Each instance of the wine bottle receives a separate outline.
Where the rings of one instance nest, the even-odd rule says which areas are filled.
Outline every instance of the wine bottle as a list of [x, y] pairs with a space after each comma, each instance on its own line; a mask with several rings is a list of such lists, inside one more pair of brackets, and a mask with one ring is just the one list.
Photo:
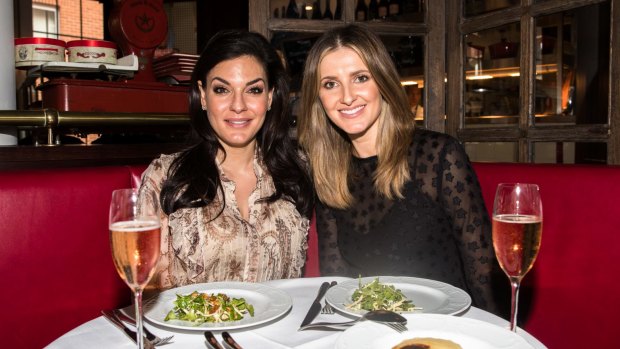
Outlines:
[[418, 7], [419, 9], [419, 0], [403, 0], [400, 5], [400, 9], [401, 13], [406, 14], [410, 14], [414, 13], [419, 12]]
[[289, 0], [289, 3], [286, 12], [286, 18], [300, 18], [300, 16], [297, 5], [295, 0]]
[[330, 0], [326, 0], [326, 5], [325, 3], [326, 9], [324, 13], [323, 18], [324, 19], [333, 20], [334, 18], [334, 17], [331, 11], [331, 2]]
[[314, 1], [313, 4], [312, 19], [321, 19], [322, 17], [322, 13], [320, 3], [320, 1]]
[[337, 3], [334, 15], [334, 19], [336, 20], [340, 20], [342, 17], [342, 0], [337, 0]]
[[388, 0], [382, 0], [379, 2], [378, 9], [378, 18], [382, 19], [386, 19], [388, 17], [389, 5]]
[[363, 21], [367, 20], [368, 16], [368, 9], [366, 5], [365, 0], [358, 0], [355, 12], [355, 15], [356, 21]]
[[389, 4], [388, 13], [390, 17], [394, 17], [400, 15], [401, 13], [401, 0], [390, 0]]
[[370, 0], [370, 2], [368, 6], [368, 20], [372, 20], [380, 18], [379, 17], [379, 12], [378, 10], [379, 6], [377, 0]]

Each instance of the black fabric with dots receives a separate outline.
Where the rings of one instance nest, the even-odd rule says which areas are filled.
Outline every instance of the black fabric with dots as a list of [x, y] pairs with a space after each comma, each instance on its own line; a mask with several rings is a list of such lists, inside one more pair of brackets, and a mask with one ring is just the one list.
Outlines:
[[319, 236], [320, 267], [322, 275], [365, 276], [387, 275], [394, 276], [411, 276], [439, 280], [466, 290], [472, 297], [474, 305], [490, 311], [495, 311], [490, 279], [491, 273], [497, 273], [491, 235], [490, 223], [476, 175], [462, 146], [456, 139], [444, 134], [417, 129], [409, 153], [411, 180], [405, 185], [404, 198], [391, 201], [376, 193], [373, 186], [373, 174], [377, 167], [377, 157], [352, 159], [352, 174], [349, 180], [349, 186], [356, 203], [348, 210], [336, 210], [317, 203], [317, 229]]

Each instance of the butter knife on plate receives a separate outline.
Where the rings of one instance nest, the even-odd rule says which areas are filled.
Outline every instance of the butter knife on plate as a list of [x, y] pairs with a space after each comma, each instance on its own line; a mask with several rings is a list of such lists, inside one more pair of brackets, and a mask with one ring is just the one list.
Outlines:
[[320, 312], [322, 307], [320, 302], [329, 288], [331, 283], [327, 282], [323, 282], [320, 287], [318, 293], [311, 306], [307, 314], [303, 320], [300, 326], [299, 330], [303, 330], [305, 326], [311, 323], [316, 317]]

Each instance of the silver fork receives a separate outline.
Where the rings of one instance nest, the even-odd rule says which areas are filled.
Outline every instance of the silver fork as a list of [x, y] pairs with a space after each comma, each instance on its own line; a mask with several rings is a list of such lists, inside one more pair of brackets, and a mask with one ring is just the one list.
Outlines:
[[[104, 317], [108, 320], [115, 326], [125, 333], [128, 337], [136, 343], [137, 341], [137, 333], [128, 327], [117, 317], [110, 311], [102, 310], [101, 312]], [[154, 345], [151, 341], [146, 338], [143, 338], [144, 349], [154, 349]]]
[[[170, 343], [174, 336], [170, 336], [162, 338], [154, 334], [150, 331], [143, 325], [144, 333], [148, 340], [151, 341], [154, 346], [159, 346], [164, 345]], [[134, 326], [136, 325], [135, 321], [136, 320], [128, 316], [118, 309], [113, 309], [113, 313], [119, 320], [124, 321]]]
[[322, 308], [320, 313], [323, 314], [334, 314], [334, 310], [332, 306], [328, 303], [325, 303], [325, 304]]
[[382, 323], [384, 324], [400, 333], [404, 332], [408, 330], [406, 326], [404, 324], [398, 323]]

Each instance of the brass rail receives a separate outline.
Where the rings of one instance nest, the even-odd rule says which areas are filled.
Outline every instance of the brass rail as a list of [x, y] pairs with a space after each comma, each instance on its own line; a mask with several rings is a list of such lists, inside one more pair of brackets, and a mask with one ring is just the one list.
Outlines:
[[157, 126], [183, 126], [189, 124], [189, 115], [183, 114], [128, 113], [84, 112], [62, 112], [52, 109], [41, 109], [43, 110], [28, 111], [0, 110], [0, 127], [4, 126], [22, 128], [47, 128], [47, 145], [54, 145], [55, 131], [60, 128], [99, 127], [142, 126], [146, 126], [150, 127]]

